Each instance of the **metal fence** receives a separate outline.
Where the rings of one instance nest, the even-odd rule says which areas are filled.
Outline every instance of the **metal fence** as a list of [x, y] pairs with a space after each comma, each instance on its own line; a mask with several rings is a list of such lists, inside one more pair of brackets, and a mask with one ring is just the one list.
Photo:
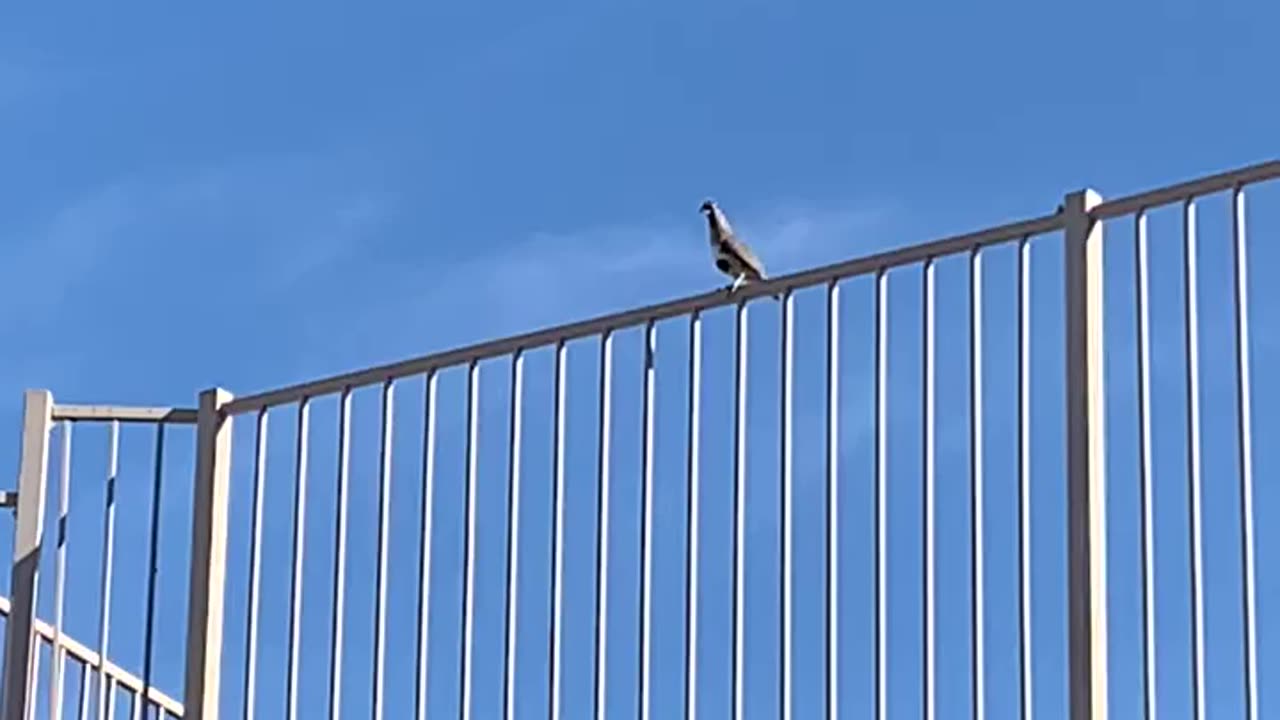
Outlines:
[[[46, 392], [27, 393], [5, 681], [6, 718], [34, 709], [39, 641], [53, 645], [49, 708], [62, 707], [65, 656], [81, 665], [79, 717], [87, 717], [89, 677], [142, 694], [167, 717], [476, 717], [759, 716], [804, 717], [997, 716], [1097, 718], [1184, 707], [1194, 715], [1260, 717], [1259, 653], [1253, 413], [1270, 389], [1251, 386], [1250, 298], [1245, 188], [1280, 177], [1278, 160], [1108, 202], [1090, 190], [1069, 194], [1054, 214], [720, 291], [243, 397], [209, 389], [193, 412], [59, 407]], [[52, 422], [196, 424], [182, 705], [106, 660], [106, 610], [96, 651], [62, 635], [65, 522], [57, 525], [54, 622], [32, 621]], [[1212, 247], [1197, 208], [1223, 200], [1222, 241]], [[101, 593], [111, 598], [111, 530], [105, 532]], [[1151, 233], [1147, 219], [1176, 210], [1177, 232]], [[1219, 291], [1203, 295], [1202, 262], [1218, 262]], [[1170, 312], [1168, 279], [1181, 279], [1179, 313]], [[282, 415], [287, 444], [268, 442], [268, 428]], [[1166, 540], [1179, 511], [1187, 530], [1181, 544]], [[63, 465], [59, 518], [65, 518], [69, 465]], [[1221, 412], [1206, 443], [1206, 402]], [[1206, 583], [1206, 533], [1215, 564]], [[1226, 342], [1210, 353], [1202, 332]], [[1165, 342], [1176, 324], [1182, 346]], [[154, 469], [159, 493], [161, 434]]]
[[[25, 396], [11, 588], [12, 599], [0, 598], [0, 612], [7, 618], [4, 675], [4, 718], [48, 717], [121, 718], [120, 705], [129, 707], [128, 717], [182, 718], [182, 704], [152, 686], [153, 655], [147, 650], [140, 677], [107, 658], [114, 610], [121, 598], [113, 596], [113, 573], [116, 563], [117, 486], [120, 473], [121, 424], [137, 425], [154, 432], [154, 453], [150, 464], [151, 492], [146, 550], [148, 577], [143, 587], [146, 648], [153, 646], [160, 497], [164, 473], [164, 447], [167, 428], [194, 424], [194, 411], [166, 408], [57, 405], [48, 391], [28, 391]], [[101, 515], [101, 551], [98, 576], [81, 581], [95, 580], [99, 604], [94, 647], [67, 635], [63, 617], [70, 600], [79, 596], [68, 593], [68, 546], [73, 474], [72, 453], [73, 426], [88, 430], [93, 426], [107, 433]], [[52, 623], [35, 617], [40, 584], [38, 578], [44, 552], [52, 549]], [[48, 468], [55, 426], [58, 439], [58, 487], [50, 488]], [[53, 511], [53, 533], [44, 532], [48, 511]]]

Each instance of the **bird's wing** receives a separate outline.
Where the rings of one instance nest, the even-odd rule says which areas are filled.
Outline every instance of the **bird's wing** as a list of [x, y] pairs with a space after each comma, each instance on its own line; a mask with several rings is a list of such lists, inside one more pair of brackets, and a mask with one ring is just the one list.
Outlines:
[[725, 250], [733, 255], [745, 265], [761, 277], [765, 277], [765, 268], [761, 262], [747, 245], [732, 234], [728, 234], [722, 242], [722, 246]]

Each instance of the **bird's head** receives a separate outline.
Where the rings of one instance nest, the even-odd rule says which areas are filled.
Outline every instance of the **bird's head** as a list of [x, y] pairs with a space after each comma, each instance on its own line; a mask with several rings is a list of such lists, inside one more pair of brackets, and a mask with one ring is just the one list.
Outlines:
[[713, 200], [708, 199], [703, 202], [700, 207], [700, 212], [709, 215], [714, 211], [716, 206]]

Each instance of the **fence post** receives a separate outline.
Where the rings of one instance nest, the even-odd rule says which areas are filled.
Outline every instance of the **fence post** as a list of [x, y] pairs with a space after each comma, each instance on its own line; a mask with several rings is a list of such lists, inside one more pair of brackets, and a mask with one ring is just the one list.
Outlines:
[[45, 511], [49, 442], [53, 404], [51, 392], [45, 390], [27, 390], [24, 396], [24, 412], [11, 581], [11, 607], [7, 625], [3, 687], [4, 718], [25, 719], [29, 710], [27, 706], [31, 663], [34, 644], [32, 630]]
[[193, 502], [191, 559], [188, 607], [188, 626], [184, 694], [184, 720], [214, 720], [218, 719], [222, 643], [228, 506], [230, 477], [232, 418], [223, 414], [223, 409], [233, 396], [219, 387], [202, 391], [199, 400], [197, 423], [197, 448]]
[[1065, 248], [1065, 288], [1068, 538], [1069, 647], [1069, 699], [1071, 720], [1101, 720], [1107, 718], [1107, 645], [1105, 469], [1104, 422], [1103, 225], [1088, 214], [1102, 200], [1096, 192], [1086, 189], [1066, 195], [1064, 206]]

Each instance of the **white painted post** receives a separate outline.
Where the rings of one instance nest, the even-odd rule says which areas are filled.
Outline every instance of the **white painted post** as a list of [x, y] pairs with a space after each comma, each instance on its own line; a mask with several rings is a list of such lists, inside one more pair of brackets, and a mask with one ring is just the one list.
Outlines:
[[46, 499], [49, 441], [53, 403], [51, 392], [44, 390], [27, 390], [24, 397], [24, 410], [11, 583], [11, 610], [7, 625], [3, 687], [4, 718], [22, 719], [28, 716], [28, 701], [34, 644], [32, 632]]
[[1104, 382], [1103, 271], [1103, 224], [1088, 215], [1101, 201], [1099, 194], [1087, 189], [1067, 195], [1064, 205], [1065, 239], [1065, 290], [1068, 524], [1069, 672], [1070, 717], [1074, 720], [1104, 720], [1107, 716], [1107, 648]]
[[197, 420], [197, 449], [193, 505], [187, 648], [184, 697], [184, 720], [217, 720], [219, 713], [220, 672], [222, 650], [227, 529], [230, 476], [232, 419], [222, 411], [232, 397], [226, 390], [215, 388], [201, 392]]

